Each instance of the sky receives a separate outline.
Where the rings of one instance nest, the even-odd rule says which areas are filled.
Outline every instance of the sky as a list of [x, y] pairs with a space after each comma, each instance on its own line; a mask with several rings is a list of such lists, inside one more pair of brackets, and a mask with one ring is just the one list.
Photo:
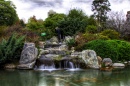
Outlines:
[[[90, 15], [94, 12], [91, 11], [91, 6], [93, 5], [91, 5], [93, 0], [9, 0], [12, 1], [14, 3], [17, 9], [16, 10], [19, 17], [21, 19], [25, 20], [26, 23], [28, 19], [34, 15], [35, 15], [37, 19], [41, 19], [45, 20], [47, 18], [49, 10], [52, 10], [58, 13], [63, 13], [67, 14], [69, 11], [70, 10], [74, 8], [81, 9], [87, 14], [85, 15]], [[122, 11], [125, 16], [128, 10], [129, 12], [130, 8], [130, 0], [109, 0], [109, 1], [111, 5], [110, 7], [112, 11], [119, 11], [117, 12]]]

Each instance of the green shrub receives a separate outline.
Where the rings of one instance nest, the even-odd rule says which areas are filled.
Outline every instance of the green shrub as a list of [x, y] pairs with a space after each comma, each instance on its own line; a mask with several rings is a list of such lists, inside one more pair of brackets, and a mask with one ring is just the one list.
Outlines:
[[[4, 36], [5, 32], [7, 28], [7, 26], [0, 26], [0, 42]], [[7, 34], [7, 33], [6, 32], [6, 34]]]
[[111, 39], [119, 39], [120, 34], [116, 31], [115, 30], [107, 29], [103, 31], [100, 33], [100, 34], [104, 36], [106, 36]]
[[126, 61], [130, 60], [130, 53], [129, 55], [130, 51], [130, 43], [129, 43], [125, 41], [115, 40], [96, 40], [89, 42], [84, 45], [82, 49], [91, 49], [96, 51], [97, 55], [101, 56], [103, 58], [110, 58], [114, 61], [121, 61], [128, 60]]
[[90, 41], [98, 39], [98, 34], [93, 34], [85, 32], [87, 33], [83, 34], [84, 38], [88, 41]]
[[84, 34], [80, 33], [79, 32], [75, 38], [76, 43], [75, 50], [78, 51], [82, 50], [82, 46], [87, 42], [87, 40], [84, 36]]
[[5, 62], [10, 62], [14, 60], [19, 58], [20, 56], [20, 54], [22, 49], [23, 43], [23, 39], [24, 41], [25, 36], [20, 36], [20, 37], [16, 34], [12, 34], [12, 36], [7, 40], [3, 39], [3, 40], [0, 44], [0, 64], [7, 63]]
[[73, 38], [67, 41], [66, 42], [69, 48], [70, 50], [70, 48], [75, 46], [76, 44], [75, 38], [74, 40]]
[[111, 39], [107, 36], [103, 36], [105, 35], [98, 34], [97, 36], [99, 37], [97, 39], [103, 40], [107, 40]]
[[97, 33], [97, 27], [93, 25], [88, 25], [86, 29], [86, 32], [91, 33]]
[[126, 61], [130, 60], [130, 43], [129, 43], [125, 41], [117, 41], [119, 50], [119, 60], [126, 60]]

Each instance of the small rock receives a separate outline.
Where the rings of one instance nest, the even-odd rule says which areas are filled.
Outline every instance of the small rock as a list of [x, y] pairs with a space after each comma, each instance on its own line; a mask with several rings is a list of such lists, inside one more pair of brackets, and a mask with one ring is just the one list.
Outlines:
[[102, 58], [99, 56], [97, 56], [98, 62], [101, 68], [102, 61]]
[[106, 65], [104, 66], [112, 66], [112, 60], [109, 58], [104, 58], [102, 63]]
[[112, 66], [115, 68], [124, 68], [126, 66], [122, 63], [114, 63]]
[[4, 68], [9, 69], [15, 69], [16, 67], [16, 65], [12, 64], [6, 64], [4, 67]]

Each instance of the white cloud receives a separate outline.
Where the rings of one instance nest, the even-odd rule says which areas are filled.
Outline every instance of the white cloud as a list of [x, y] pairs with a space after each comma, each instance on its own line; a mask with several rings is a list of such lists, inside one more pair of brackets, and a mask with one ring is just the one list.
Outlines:
[[129, 11], [130, 10], [129, 5], [130, 7], [130, 1], [128, 0], [110, 0], [111, 5], [111, 9], [114, 11], [123, 11], [126, 15], [127, 11]]
[[[91, 15], [92, 13], [91, 8], [92, 0], [29, 0], [31, 1], [27, 0], [10, 0], [13, 1], [17, 8], [16, 10], [17, 10], [18, 15], [20, 19], [26, 19], [27, 22], [28, 18], [34, 15], [35, 15], [37, 19], [41, 19], [39, 18], [43, 19], [47, 18], [47, 14], [51, 9], [57, 12], [58, 13], [64, 13], [66, 14], [70, 9], [75, 8], [79, 8], [83, 10], [87, 15]], [[129, 7], [130, 1], [128, 0], [109, 0], [111, 4], [111, 9], [114, 11], [119, 11], [124, 10], [122, 11], [126, 14], [129, 9]]]

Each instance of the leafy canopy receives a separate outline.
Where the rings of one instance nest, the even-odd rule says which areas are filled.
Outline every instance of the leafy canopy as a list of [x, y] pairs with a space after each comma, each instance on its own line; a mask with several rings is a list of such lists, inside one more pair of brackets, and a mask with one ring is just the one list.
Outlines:
[[74, 9], [70, 10], [68, 15], [63, 19], [65, 20], [63, 20], [59, 23], [59, 27], [62, 28], [63, 31], [65, 35], [70, 35], [71, 36], [79, 32], [84, 32], [87, 25], [87, 20], [88, 18], [82, 10], [77, 9]]
[[14, 22], [15, 24], [18, 19], [18, 15], [17, 17], [16, 11], [15, 9], [16, 9], [15, 5], [10, 1], [2, 0], [0, 0], [0, 25], [5, 25], [9, 26], [14, 24]]

